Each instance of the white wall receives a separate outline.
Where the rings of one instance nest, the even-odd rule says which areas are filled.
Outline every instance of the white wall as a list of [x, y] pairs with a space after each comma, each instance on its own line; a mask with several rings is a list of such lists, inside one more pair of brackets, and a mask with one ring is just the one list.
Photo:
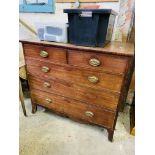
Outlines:
[[[40, 22], [44, 23], [53, 22], [67, 22], [67, 14], [65, 13], [63, 13], [63, 9], [70, 8], [71, 8], [72, 4], [73, 3], [56, 3], [56, 10], [54, 14], [48, 13], [20, 13], [19, 15], [20, 19], [21, 19], [27, 23], [29, 25], [35, 29], [36, 29], [35, 24], [36, 23]], [[112, 9], [117, 12], [119, 12], [119, 6], [120, 6], [119, 2], [106, 2], [102, 3], [96, 3], [98, 4], [102, 7], [100, 8], [107, 8]], [[20, 26], [19, 32], [20, 36], [18, 37], [27, 39], [25, 38], [35, 37], [31, 34], [26, 34], [30, 32], [26, 31], [24, 27]], [[116, 26], [117, 24], [115, 24], [115, 32], [116, 30]], [[116, 23], [117, 23], [117, 18], [115, 22]]]

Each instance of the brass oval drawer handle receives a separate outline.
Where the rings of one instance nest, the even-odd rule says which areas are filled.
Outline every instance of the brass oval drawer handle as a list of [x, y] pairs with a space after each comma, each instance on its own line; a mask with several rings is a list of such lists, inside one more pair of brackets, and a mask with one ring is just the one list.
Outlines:
[[88, 81], [92, 83], [97, 83], [99, 81], [98, 77], [94, 76], [88, 76]]
[[86, 111], [85, 114], [85, 115], [89, 117], [93, 117], [94, 115], [94, 113], [90, 111]]
[[47, 66], [43, 66], [41, 70], [46, 73], [49, 72], [49, 68]]
[[50, 83], [46, 82], [44, 82], [43, 86], [46, 88], [50, 88], [51, 84], [50, 86]]
[[46, 98], [45, 101], [48, 103], [52, 103], [52, 100], [50, 98]]
[[41, 51], [40, 54], [40, 56], [44, 58], [48, 57], [48, 52], [44, 51]]
[[99, 60], [95, 58], [93, 58], [89, 60], [89, 63], [90, 65], [95, 67], [100, 65], [101, 64]]

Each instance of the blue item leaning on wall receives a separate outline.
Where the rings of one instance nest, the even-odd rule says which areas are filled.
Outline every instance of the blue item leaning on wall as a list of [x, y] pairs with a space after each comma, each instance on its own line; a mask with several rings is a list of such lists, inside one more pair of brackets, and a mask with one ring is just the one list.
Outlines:
[[33, 0], [32, 3], [28, 2], [28, 0], [20, 0], [19, 8], [19, 12], [34, 12], [38, 13], [40, 12], [47, 13], [51, 13], [55, 12], [55, 2], [54, 0], [45, 0], [45, 1], [47, 1], [47, 3], [44, 2], [44, 0], [41, 0], [43, 1], [41, 2], [37, 1], [39, 0], [34, 0], [37, 2], [33, 2], [35, 1]]

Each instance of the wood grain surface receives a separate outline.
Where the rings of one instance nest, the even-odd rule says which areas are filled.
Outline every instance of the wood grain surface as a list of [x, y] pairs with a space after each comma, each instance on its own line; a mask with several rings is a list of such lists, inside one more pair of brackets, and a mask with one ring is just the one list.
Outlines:
[[[121, 88], [123, 79], [123, 77], [121, 76], [103, 73], [101, 72], [94, 72], [86, 70], [80, 68], [68, 67], [63, 66], [55, 65], [41, 61], [34, 60], [30, 59], [26, 59], [27, 66], [27, 70], [29, 74], [40, 77], [40, 78], [49, 79], [59, 79], [68, 82], [76, 83], [78, 85], [87, 86], [85, 87], [91, 88], [95, 88], [100, 90], [104, 90], [104, 89], [108, 91], [108, 90], [111, 91], [111, 90], [115, 92], [120, 93]], [[96, 83], [93, 83], [88, 80], [89, 75], [90, 76], [95, 76], [100, 80]], [[49, 68], [49, 72], [45, 73], [42, 71], [42, 67], [45, 66]]]
[[66, 43], [46, 42], [48, 41], [40, 41], [34, 38], [35, 39], [27, 40], [29, 39], [25, 40], [20, 40], [20, 42], [25, 43], [23, 44], [27, 43], [35, 45], [44, 45], [48, 47], [50, 46], [55, 47], [59, 47], [60, 49], [60, 47], [64, 49], [80, 50], [92, 52], [106, 53], [110, 54], [121, 55], [130, 56], [134, 56], [134, 44], [132, 43], [115, 42], [111, 42], [109, 43], [104, 47], [90, 47], [78, 46]]
[[[31, 89], [31, 95], [33, 102], [37, 102], [36, 103], [44, 106], [61, 113], [65, 113], [67, 115], [71, 117], [82, 119], [86, 121], [101, 125], [102, 126], [109, 128], [113, 128], [113, 125], [115, 117], [115, 113], [99, 108], [90, 105], [84, 104], [75, 100], [64, 97], [50, 93], [48, 93], [41, 91], [33, 89], [32, 91]], [[86, 112], [92, 112], [93, 114], [93, 116], [91, 117], [86, 115]], [[52, 100], [52, 102], [51, 103], [47, 103], [46, 100], [47, 98]]]
[[[86, 102], [87, 104], [94, 105], [98, 107], [106, 108], [112, 111], [116, 111], [117, 105], [119, 99], [119, 95], [118, 94], [110, 93], [103, 91], [99, 91], [95, 89], [89, 89], [86, 87], [82, 87], [73, 83], [57, 80], [51, 80], [41, 79], [37, 77], [29, 75], [29, 84], [31, 88], [32, 89], [36, 89], [51, 93], [60, 95], [66, 97], [64, 96], [78, 100], [82, 102]], [[48, 87], [44, 84], [48, 83], [49, 85]]]
[[[126, 57], [115, 56], [111, 55], [98, 53], [92, 52], [85, 52], [81, 51], [69, 50], [68, 53], [68, 61], [69, 65], [79, 66], [84, 67], [90, 68], [96, 70], [109, 72], [114, 73], [118, 73], [122, 74], [124, 73], [126, 68], [127, 62], [128, 61]], [[89, 61], [94, 58], [98, 60], [99, 60], [100, 64], [99, 66], [94, 67], [89, 64]]]
[[[32, 88], [30, 92], [31, 94], [31, 100], [35, 103], [40, 105], [44, 105], [43, 106], [56, 111], [61, 113], [62, 112], [63, 114], [63, 105], [64, 103], [62, 102], [63, 100], [64, 99], [54, 94], [45, 93], [45, 92], [33, 89]], [[45, 100], [47, 99], [51, 99], [52, 101], [53, 102], [49, 103]]]
[[[32, 45], [28, 44], [24, 44], [24, 49], [25, 57], [29, 57], [33, 58], [37, 60], [40, 60], [48, 62], [59, 63], [63, 63], [65, 64], [67, 62], [66, 57], [66, 50], [62, 49], [63, 48], [48, 47], [44, 46]], [[40, 54], [41, 51], [45, 51], [49, 54], [48, 55], [47, 57], [41, 57]]]

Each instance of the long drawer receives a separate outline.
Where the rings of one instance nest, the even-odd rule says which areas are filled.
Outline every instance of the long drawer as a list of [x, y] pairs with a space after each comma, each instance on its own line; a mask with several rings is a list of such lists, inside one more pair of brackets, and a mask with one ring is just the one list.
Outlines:
[[111, 91], [120, 92], [123, 80], [123, 76], [110, 74], [105, 73], [86, 70], [79, 68], [68, 66], [63, 66], [55, 65], [41, 61], [37, 61], [30, 59], [26, 59], [27, 66], [27, 70], [30, 74], [46, 79], [61, 79], [65, 81], [72, 82], [76, 83], [75, 84], [84, 86], [97, 89], [103, 90], [103, 89]]
[[128, 61], [125, 57], [121, 56], [115, 56], [111, 54], [105, 54], [93, 52], [80, 51], [74, 50], [68, 50], [68, 62], [70, 65], [77, 66], [86, 67], [93, 70], [103, 71], [108, 72], [120, 74], [124, 74]]
[[31, 91], [31, 97], [34, 103], [35, 100], [35, 103], [42, 105], [57, 112], [63, 113], [68, 116], [71, 117], [81, 120], [84, 120], [91, 123], [103, 126], [109, 128], [113, 128], [116, 113], [105, 110], [101, 108], [97, 108], [97, 107], [84, 104], [75, 100], [64, 97], [59, 96], [54, 94], [48, 93], [41, 91], [33, 89]]
[[79, 100], [86, 103], [105, 108], [115, 111], [116, 111], [116, 109], [118, 104], [119, 96], [118, 94], [111, 93], [103, 91], [98, 91], [93, 89], [89, 89], [85, 87], [82, 87], [75, 84], [69, 83], [64, 81], [56, 80], [52, 80], [40, 79], [40, 78], [29, 75], [29, 84], [31, 89], [37, 89], [42, 90], [47, 92], [56, 94]]

